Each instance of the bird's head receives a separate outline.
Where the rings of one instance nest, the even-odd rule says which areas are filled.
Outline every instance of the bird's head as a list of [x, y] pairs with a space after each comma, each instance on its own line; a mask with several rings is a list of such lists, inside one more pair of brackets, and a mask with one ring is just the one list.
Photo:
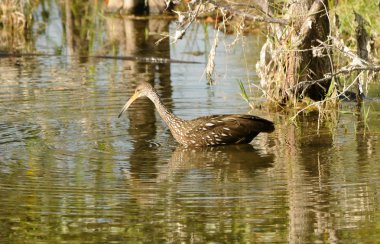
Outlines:
[[121, 116], [135, 100], [141, 97], [147, 96], [147, 97], [151, 96], [149, 95], [156, 92], [155, 91], [153, 87], [149, 83], [145, 82], [143, 82], [137, 86], [133, 95], [126, 103], [123, 107], [118, 116], [120, 118]]

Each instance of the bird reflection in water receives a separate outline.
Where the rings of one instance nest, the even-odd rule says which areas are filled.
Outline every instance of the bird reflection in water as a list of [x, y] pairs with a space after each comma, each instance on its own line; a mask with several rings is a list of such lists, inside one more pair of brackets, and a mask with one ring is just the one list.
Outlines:
[[261, 154], [259, 150], [257, 150], [250, 144], [242, 144], [238, 145], [228, 145], [216, 147], [195, 147], [191, 148], [182, 146], [177, 147], [175, 151], [172, 154], [171, 158], [166, 166], [161, 168], [157, 176], [157, 181], [169, 180], [173, 180], [178, 172], [192, 170], [190, 169], [210, 168], [218, 170], [222, 170], [226, 174], [230, 174], [241, 173], [249, 177], [249, 175], [253, 175], [257, 170], [271, 167], [274, 159], [273, 154]]
[[[217, 186], [228, 180], [247, 182], [252, 180], [263, 170], [273, 167], [274, 155], [270, 153], [263, 154], [260, 150], [255, 149], [251, 144], [242, 144], [240, 145], [230, 145], [215, 147], [190, 147], [179, 146], [173, 151], [170, 158], [167, 163], [163, 162], [157, 157], [150, 159], [145, 158], [149, 165], [153, 166], [156, 170], [148, 170], [144, 168], [145, 162], [140, 161], [141, 167], [139, 173], [134, 168], [134, 172], [124, 172], [127, 177], [126, 183], [132, 198], [136, 199], [136, 204], [143, 206], [150, 207], [157, 204], [167, 192], [177, 192], [184, 187], [190, 191], [203, 190], [198, 186], [205, 184]], [[146, 149], [152, 153], [143, 153], [146, 155], [158, 155], [163, 147], [155, 147]], [[152, 172], [155, 172], [153, 176]], [[213, 193], [218, 194], [218, 192]]]

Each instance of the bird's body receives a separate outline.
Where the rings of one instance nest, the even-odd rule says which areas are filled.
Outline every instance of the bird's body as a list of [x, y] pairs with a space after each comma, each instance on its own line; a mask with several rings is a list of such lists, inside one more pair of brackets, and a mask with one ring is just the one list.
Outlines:
[[135, 93], [128, 101], [120, 112], [119, 117], [130, 105], [133, 101], [140, 97], [145, 96], [149, 98], [154, 103], [157, 110], [162, 118], [168, 126], [175, 139], [181, 144], [187, 146], [213, 146], [231, 144], [239, 144], [248, 143], [261, 132], [265, 132], [269, 133], [275, 130], [272, 122], [256, 116], [241, 114], [219, 115], [214, 115], [201, 117], [191, 120], [184, 120], [176, 116], [167, 109], [162, 103], [155, 89], [148, 83], [144, 82], [137, 87]]

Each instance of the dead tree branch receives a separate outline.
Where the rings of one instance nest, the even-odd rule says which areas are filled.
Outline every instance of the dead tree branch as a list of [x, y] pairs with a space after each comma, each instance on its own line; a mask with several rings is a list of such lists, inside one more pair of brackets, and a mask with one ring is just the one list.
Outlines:
[[234, 15], [240, 16], [247, 19], [252, 20], [250, 21], [263, 22], [276, 24], [285, 25], [289, 25], [290, 23], [290, 21], [286, 19], [276, 18], [264, 16], [260, 16], [251, 14], [244, 12], [241, 11], [228, 6], [223, 5], [219, 3], [216, 2], [218, 1], [210, 0], [206, 1], [212, 4], [216, 7], [220, 9], [222, 9]]

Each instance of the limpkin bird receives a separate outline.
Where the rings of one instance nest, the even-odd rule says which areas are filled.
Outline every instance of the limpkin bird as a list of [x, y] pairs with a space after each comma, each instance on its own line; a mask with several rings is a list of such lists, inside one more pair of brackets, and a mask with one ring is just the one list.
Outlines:
[[145, 82], [139, 85], [138, 85], [133, 96], [129, 99], [122, 109], [118, 117], [120, 117], [137, 98], [145, 96], [149, 98], [154, 104], [158, 112], [169, 128], [175, 139], [181, 144], [185, 146], [213, 146], [229, 144], [239, 144], [248, 143], [261, 132], [265, 132], [269, 133], [274, 131], [274, 125], [272, 122], [257, 116], [241, 114], [215, 115], [201, 117], [191, 120], [185, 120], [176, 116], [167, 109], [163, 104], [156, 90], [148, 83]]

